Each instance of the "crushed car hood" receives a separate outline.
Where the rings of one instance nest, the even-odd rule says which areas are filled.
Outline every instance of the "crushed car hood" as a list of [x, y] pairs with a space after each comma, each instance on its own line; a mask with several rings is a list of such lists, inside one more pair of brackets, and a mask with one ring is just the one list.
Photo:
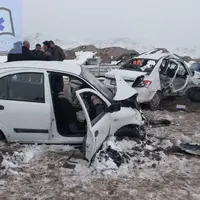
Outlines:
[[116, 94], [114, 98], [113, 99], [113, 100], [118, 101], [122, 101], [127, 99], [138, 93], [137, 91], [124, 81], [124, 79], [118, 75], [115, 75], [116, 82], [117, 88]]
[[115, 69], [111, 71], [106, 73], [105, 76], [105, 77], [114, 79], [116, 75], [121, 77], [125, 80], [130, 80], [134, 81], [137, 77], [148, 74], [145, 72], [140, 72], [128, 70], [125, 70]]

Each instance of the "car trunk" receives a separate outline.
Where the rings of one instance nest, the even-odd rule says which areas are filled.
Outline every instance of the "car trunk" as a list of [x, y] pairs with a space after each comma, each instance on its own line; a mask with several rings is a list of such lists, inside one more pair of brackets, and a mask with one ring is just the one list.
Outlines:
[[122, 77], [126, 82], [130, 82], [133, 83], [138, 77], [146, 75], [148, 73], [144, 72], [133, 71], [127, 70], [113, 70], [111, 71], [107, 73], [106, 72], [106, 76], [105, 74], [106, 78], [111, 80], [111, 84], [110, 82], [111, 85], [115, 85], [116, 81], [115, 80], [115, 75]]

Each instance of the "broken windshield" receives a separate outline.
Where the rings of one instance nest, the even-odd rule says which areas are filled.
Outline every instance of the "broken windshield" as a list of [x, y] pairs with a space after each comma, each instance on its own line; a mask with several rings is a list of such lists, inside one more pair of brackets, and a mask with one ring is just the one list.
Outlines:
[[143, 72], [147, 72], [147, 74], [150, 74], [154, 68], [157, 63], [157, 60], [152, 59], [148, 59], [137, 58], [133, 59], [122, 65], [120, 69], [129, 70]]

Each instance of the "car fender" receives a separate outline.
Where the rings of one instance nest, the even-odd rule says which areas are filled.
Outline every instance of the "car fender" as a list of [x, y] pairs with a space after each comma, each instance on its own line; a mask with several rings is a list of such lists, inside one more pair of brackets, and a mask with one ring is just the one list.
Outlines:
[[149, 99], [151, 99], [152, 100], [156, 94], [157, 92], [161, 92], [159, 90], [157, 91], [153, 91], [150, 93], [149, 94]]
[[158, 92], [156, 91], [161, 90], [161, 86], [159, 72], [157, 71], [153, 71], [146, 79], [150, 80], [151, 81], [153, 82], [151, 84], [148, 88], [148, 90], [151, 92]]
[[121, 107], [121, 110], [117, 112], [111, 113], [111, 122], [110, 135], [114, 135], [118, 130], [125, 126], [130, 125], [135, 125], [142, 126], [144, 125], [144, 121], [141, 114], [137, 109], [133, 109], [130, 107]]

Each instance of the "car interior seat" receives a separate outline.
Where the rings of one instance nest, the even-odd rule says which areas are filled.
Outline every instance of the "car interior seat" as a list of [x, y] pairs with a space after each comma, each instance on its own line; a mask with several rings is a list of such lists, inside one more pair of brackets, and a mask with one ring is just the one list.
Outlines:
[[62, 91], [63, 93], [63, 87], [64, 85], [62, 76], [60, 77], [54, 77], [52, 80], [52, 89], [53, 103], [56, 120], [57, 124], [58, 131], [59, 133], [64, 135], [64, 134], [68, 135], [69, 134], [73, 134], [76, 132], [80, 132], [80, 130], [78, 130], [75, 128], [73, 128], [77, 126], [73, 125], [77, 123], [77, 121], [76, 110], [68, 99], [61, 95], [59, 95]]

